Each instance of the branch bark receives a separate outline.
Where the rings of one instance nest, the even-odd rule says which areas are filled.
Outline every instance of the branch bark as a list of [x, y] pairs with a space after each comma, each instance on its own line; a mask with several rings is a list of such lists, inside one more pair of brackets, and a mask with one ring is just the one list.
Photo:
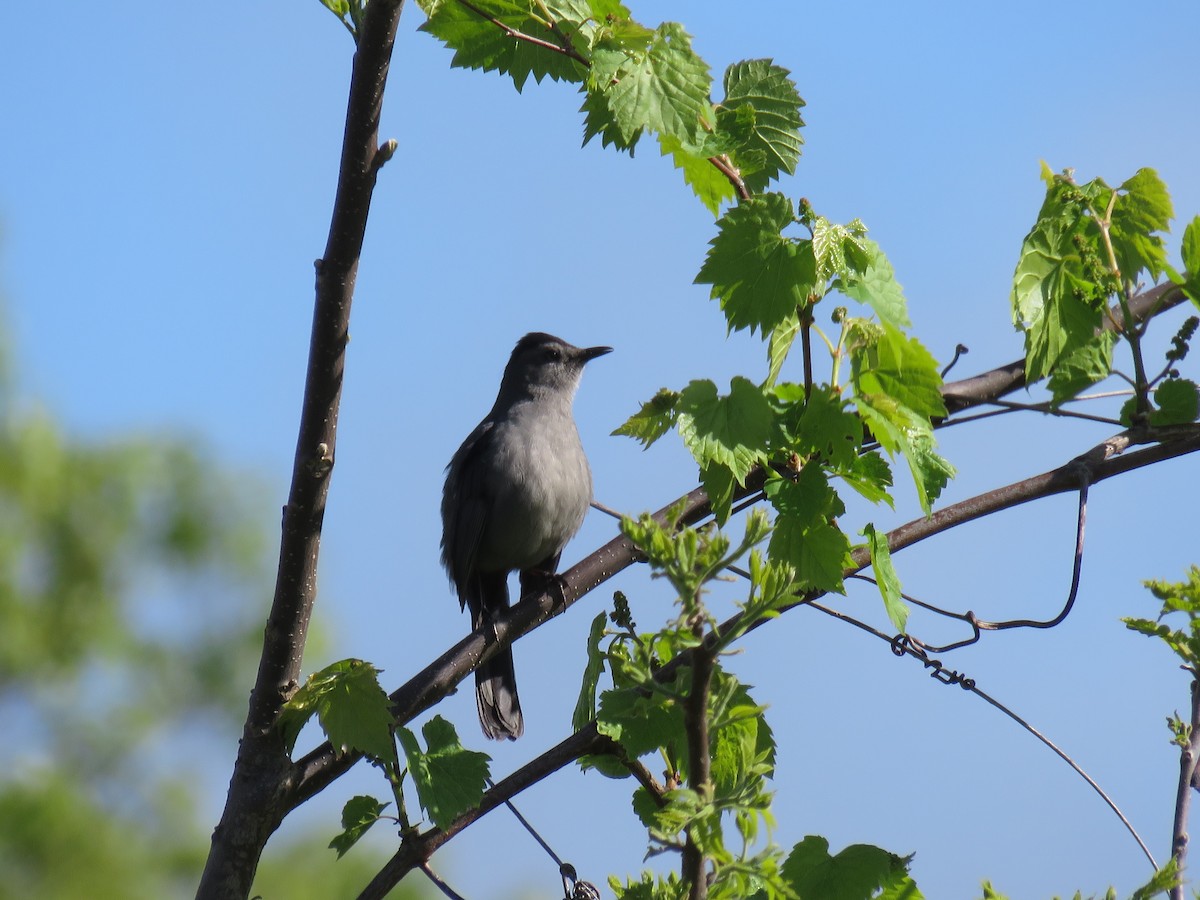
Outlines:
[[265, 630], [263, 650], [225, 806], [197, 892], [197, 898], [244, 898], [249, 894], [263, 846], [291, 807], [286, 804], [294, 769], [274, 724], [282, 705], [297, 687], [309, 622], [315, 598], [317, 565], [322, 524], [333, 461], [351, 302], [372, 195], [379, 167], [389, 154], [378, 147], [378, 126], [384, 89], [403, 0], [373, 0], [359, 30], [352, 72], [338, 184], [324, 257], [316, 262], [315, 302], [307, 371], [292, 478], [283, 520], [275, 594]]

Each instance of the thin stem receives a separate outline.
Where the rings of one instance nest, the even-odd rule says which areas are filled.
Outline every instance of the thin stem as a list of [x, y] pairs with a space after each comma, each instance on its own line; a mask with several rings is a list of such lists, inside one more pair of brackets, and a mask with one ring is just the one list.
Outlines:
[[[1192, 791], [1192, 782], [1196, 772], [1198, 755], [1200, 755], [1200, 680], [1194, 672], [1190, 685], [1191, 705], [1188, 739], [1181, 749], [1180, 758], [1180, 772], [1177, 789], [1172, 839], [1172, 854], [1177, 864], [1177, 870], [1182, 872], [1185, 867], [1189, 842], [1187, 829]], [[1183, 883], [1181, 882], [1169, 891], [1171, 900], [1185, 900]]]
[[[691, 788], [706, 802], [711, 795], [711, 757], [708, 712], [708, 700], [714, 669], [715, 653], [704, 644], [704, 619], [697, 610], [692, 617], [692, 632], [700, 644], [691, 655], [692, 673], [690, 691], [684, 706], [684, 721], [688, 737], [689, 763], [688, 777]], [[682, 856], [682, 876], [685, 883], [690, 883], [689, 900], [705, 900], [707, 896], [707, 859], [694, 838], [693, 832], [689, 828]], [[698, 607], [700, 602], [697, 596], [693, 605]]]

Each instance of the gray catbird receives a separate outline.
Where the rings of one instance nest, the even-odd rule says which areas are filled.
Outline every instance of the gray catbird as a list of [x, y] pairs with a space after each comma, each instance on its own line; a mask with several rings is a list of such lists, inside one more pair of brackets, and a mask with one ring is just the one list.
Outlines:
[[[517, 342], [504, 372], [497, 398], [490, 412], [461, 445], [448, 465], [441, 510], [443, 520], [442, 559], [463, 607], [470, 607], [473, 628], [479, 628], [508, 606], [508, 573], [519, 570], [522, 594], [545, 586], [555, 573], [562, 550], [581, 525], [592, 497], [592, 478], [572, 414], [572, 403], [585, 363], [612, 350], [608, 347], [578, 348], [546, 333], [529, 333]], [[517, 693], [511, 648], [506, 647], [476, 670], [477, 708], [484, 733], [492, 739], [517, 738], [523, 733], [523, 719]]]

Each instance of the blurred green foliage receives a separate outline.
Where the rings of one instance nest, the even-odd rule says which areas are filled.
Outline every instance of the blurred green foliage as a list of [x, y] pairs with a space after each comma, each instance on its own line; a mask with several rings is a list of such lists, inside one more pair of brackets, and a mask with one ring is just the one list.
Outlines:
[[[5, 723], [0, 741], [0, 900], [192, 897], [206, 857], [215, 809], [219, 809], [253, 677], [270, 597], [269, 519], [275, 509], [257, 477], [231, 472], [201, 445], [167, 436], [80, 437], [67, 431], [48, 413], [20, 399], [0, 359], [0, 716]], [[367, 851], [338, 862], [323, 832], [270, 847], [254, 889], [265, 898], [354, 896], [382, 862]]]

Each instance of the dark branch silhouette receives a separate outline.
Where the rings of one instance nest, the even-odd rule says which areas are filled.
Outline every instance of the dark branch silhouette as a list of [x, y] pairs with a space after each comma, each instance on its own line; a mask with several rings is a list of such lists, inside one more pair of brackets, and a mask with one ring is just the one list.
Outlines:
[[293, 768], [274, 724], [282, 706], [297, 686], [315, 593], [321, 530], [334, 454], [351, 303], [373, 190], [380, 166], [391, 153], [390, 145], [379, 151], [378, 124], [402, 0], [372, 0], [358, 33], [336, 197], [324, 256], [316, 263], [316, 292], [310, 349], [292, 480], [283, 516], [279, 562], [273, 604], [266, 624], [263, 651], [224, 811], [217, 827], [196, 897], [211, 900], [248, 897], [263, 846], [291, 807], [287, 802]]

